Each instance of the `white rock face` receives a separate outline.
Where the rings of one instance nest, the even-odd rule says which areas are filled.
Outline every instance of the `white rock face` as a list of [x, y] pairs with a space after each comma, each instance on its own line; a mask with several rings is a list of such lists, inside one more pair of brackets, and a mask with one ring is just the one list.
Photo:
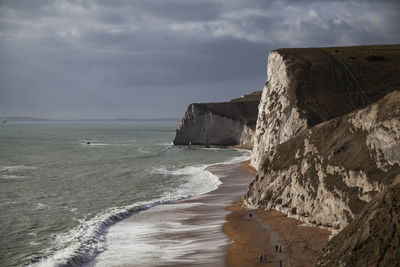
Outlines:
[[[375, 151], [375, 158], [377, 166], [383, 170], [387, 170], [391, 166], [395, 164], [400, 164], [400, 121], [398, 116], [400, 116], [400, 106], [396, 106], [391, 112], [398, 115], [396, 117], [382, 121], [379, 117], [378, 108], [379, 108], [378, 104], [373, 104], [367, 108], [356, 112], [354, 117], [349, 119], [350, 123], [352, 123], [355, 129], [360, 129], [368, 132], [367, 140], [367, 144], [370, 149]], [[397, 94], [394, 92], [385, 97], [388, 101], [396, 101]]]
[[380, 192], [385, 189], [400, 172], [400, 91], [396, 91], [389, 94], [381, 100], [363, 109], [318, 125], [265, 152], [257, 177], [250, 185], [244, 200], [245, 205], [251, 208], [263, 207], [267, 209], [276, 209], [290, 216], [311, 224], [326, 227], [335, 231], [343, 229], [354, 217], [366, 203], [370, 201]]
[[255, 131], [255, 130], [245, 124], [242, 131], [239, 143], [240, 145], [249, 146], [253, 146]]
[[238, 144], [245, 145], [253, 145], [254, 131], [241, 120], [224, 117], [216, 114], [208, 110], [201, 105], [191, 104], [186, 112], [181, 124], [177, 130], [175, 135], [174, 144], [178, 145], [199, 144], [222, 145], [234, 145]]
[[263, 90], [260, 102], [254, 142], [253, 153], [251, 161], [252, 166], [259, 170], [261, 162], [263, 162], [265, 153], [273, 148], [273, 147], [286, 141], [291, 137], [297, 134], [307, 128], [307, 120], [300, 115], [299, 110], [295, 105], [295, 81], [292, 80], [288, 72], [288, 68], [297, 62], [285, 61], [278, 51], [272, 51], [268, 58], [268, 81]]

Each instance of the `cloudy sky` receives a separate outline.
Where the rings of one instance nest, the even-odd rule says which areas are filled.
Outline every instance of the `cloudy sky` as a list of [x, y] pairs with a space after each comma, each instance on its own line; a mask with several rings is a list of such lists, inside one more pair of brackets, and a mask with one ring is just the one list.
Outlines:
[[262, 89], [266, 79], [266, 58], [270, 50], [282, 47], [300, 47], [400, 43], [400, 0], [394, 0], [232, 0], [19, 0], [0, 0], [0, 116], [27, 116], [68, 119], [99, 118], [181, 118], [188, 105], [193, 102], [222, 101], [240, 96], [245, 93]]

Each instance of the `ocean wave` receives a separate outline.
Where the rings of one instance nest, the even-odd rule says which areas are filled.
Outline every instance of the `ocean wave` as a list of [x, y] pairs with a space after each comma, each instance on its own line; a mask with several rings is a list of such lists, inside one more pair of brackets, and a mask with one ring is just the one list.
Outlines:
[[[105, 236], [107, 228], [119, 221], [134, 214], [156, 206], [181, 200], [190, 197], [207, 193], [217, 189], [221, 182], [218, 177], [205, 169], [216, 164], [203, 164], [205, 165], [191, 166], [169, 170], [164, 166], [151, 169], [153, 173], [168, 175], [186, 176], [186, 182], [172, 192], [166, 193], [160, 198], [147, 202], [140, 202], [127, 206], [110, 208], [87, 220], [77, 220], [81, 223], [76, 227], [68, 232], [60, 234], [54, 235], [52, 241], [52, 247], [41, 252], [46, 256], [30, 258], [29, 266], [79, 266], [89, 262], [99, 253], [103, 252], [106, 248]], [[227, 164], [234, 163], [249, 159], [251, 152], [243, 150], [242, 155], [217, 164]]]
[[79, 209], [77, 208], [68, 208], [70, 212], [72, 212], [77, 213], [75, 212]]
[[0, 172], [14, 172], [24, 170], [29, 170], [36, 169], [37, 167], [21, 165], [15, 165], [11, 166], [4, 166], [0, 167]]
[[26, 176], [14, 175], [0, 175], [0, 179], [19, 179], [26, 178]]
[[130, 143], [104, 143], [103, 141], [99, 140], [80, 140], [80, 145], [86, 147], [98, 147], [111, 146], [124, 147], [128, 147], [133, 146], [136, 141], [130, 141]]
[[44, 204], [39, 202], [39, 203], [36, 204], [36, 210], [40, 210], [45, 209], [50, 207], [50, 205]]
[[106, 228], [119, 221], [129, 216], [141, 211], [146, 210], [157, 205], [164, 204], [183, 199], [182, 197], [176, 196], [172, 196], [168, 198], [159, 199], [147, 202], [141, 202], [131, 205], [123, 207], [117, 207], [108, 209], [98, 214], [93, 218], [83, 222], [77, 227], [66, 233], [55, 235], [54, 234], [52, 242], [54, 246], [41, 252], [47, 256], [31, 258], [28, 266], [79, 266], [90, 261], [97, 254], [105, 250], [105, 232]]
[[10, 166], [1, 166], [0, 169], [0, 179], [18, 179], [27, 178], [28, 176], [23, 174], [26, 174], [26, 171], [35, 169], [38, 168], [33, 166], [17, 165], [14, 165]]
[[167, 146], [161, 150], [161, 153], [169, 150], [173, 148], [173, 143], [168, 144], [170, 143], [161, 144], [164, 146]]
[[[233, 149], [239, 151], [243, 154], [239, 156], [238, 156], [224, 162], [218, 163], [221, 164], [232, 164], [241, 162], [245, 161], [250, 160], [252, 153], [252, 151], [251, 150], [236, 148]], [[211, 164], [214, 165], [218, 165], [216, 164]]]
[[81, 145], [88, 147], [104, 146], [111, 146], [112, 144], [107, 143], [103, 143], [87, 142], [82, 142]]
[[205, 164], [204, 165], [192, 166], [170, 170], [166, 166], [162, 166], [151, 169], [150, 173], [162, 175], [182, 176], [186, 177], [186, 182], [184, 183], [174, 191], [169, 193], [165, 193], [165, 197], [169, 197], [169, 195], [178, 195], [184, 198], [187, 198], [196, 195], [200, 195], [214, 190], [218, 188], [221, 183], [218, 177], [205, 169], [211, 165]]
[[1, 201], [0, 206], [4, 206], [18, 204], [18, 202], [14, 201], [4, 201], [6, 202], [2, 202]]
[[154, 168], [150, 170], [150, 173], [164, 175], [185, 176], [187, 179], [186, 183], [183, 184], [178, 188], [171, 194], [177, 194], [186, 198], [192, 196], [204, 194], [212, 191], [218, 188], [221, 183], [218, 177], [207, 170], [207, 168], [214, 165], [227, 164], [232, 164], [242, 162], [250, 159], [252, 152], [248, 150], [242, 149], [234, 149], [242, 153], [242, 155], [234, 157], [226, 161], [217, 163], [188, 166], [181, 168], [177, 168], [172, 166], [173, 169], [169, 169], [165, 166], [154, 167]]
[[162, 143], [161, 145], [170, 147], [173, 146], [173, 142], [169, 142], [171, 143]]
[[169, 150], [173, 148], [173, 145], [165, 143], [166, 144], [160, 144], [160, 146], [164, 146], [164, 147], [157, 151], [150, 151], [145, 149], [145, 147], [138, 147], [137, 150], [142, 156], [144, 155], [150, 157], [156, 157]]

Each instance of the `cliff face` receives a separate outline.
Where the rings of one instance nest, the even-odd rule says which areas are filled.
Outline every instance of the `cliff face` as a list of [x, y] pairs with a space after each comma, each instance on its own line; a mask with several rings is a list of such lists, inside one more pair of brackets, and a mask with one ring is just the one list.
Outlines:
[[333, 228], [339, 230], [346, 226], [364, 206], [385, 188], [389, 186], [400, 172], [400, 91], [396, 91], [389, 94], [379, 101], [365, 108], [317, 125], [298, 134], [287, 141], [270, 149], [265, 152], [256, 179], [251, 183], [245, 196], [245, 204], [252, 208], [261, 207], [277, 209], [300, 220], [314, 224]]
[[194, 103], [189, 106], [179, 127], [176, 131], [174, 141], [174, 145], [201, 145], [205, 144], [214, 145], [253, 145], [253, 141], [258, 110], [258, 106], [261, 94], [261, 92], [256, 92], [252, 94], [243, 96], [242, 98], [231, 100], [230, 102], [216, 103], [204, 103], [200, 104]]
[[400, 174], [393, 184], [378, 195], [376, 199], [367, 204], [350, 224], [330, 241], [327, 251], [319, 260], [318, 266], [400, 266], [400, 230]]
[[400, 89], [400, 45], [387, 45], [385, 46], [372, 46], [350, 47], [322, 48], [290, 49], [279, 49], [271, 52], [268, 59], [268, 81], [264, 87], [260, 103], [253, 149], [252, 164], [258, 170], [265, 159], [265, 152], [270, 150], [275, 146], [288, 140], [302, 131], [317, 124], [348, 113], [352, 111], [366, 106], [380, 99], [389, 92]]

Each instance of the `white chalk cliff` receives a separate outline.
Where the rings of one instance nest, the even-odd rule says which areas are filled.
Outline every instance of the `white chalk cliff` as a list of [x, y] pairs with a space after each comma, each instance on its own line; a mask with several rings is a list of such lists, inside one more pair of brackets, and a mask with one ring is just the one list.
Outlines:
[[[400, 89], [400, 83], [398, 76], [400, 69], [400, 54], [398, 45], [389, 45], [385, 46], [370, 46], [327, 48], [279, 49], [271, 52], [268, 58], [268, 66], [267, 70], [268, 80], [263, 90], [260, 102], [254, 142], [253, 156], [251, 162], [257, 170], [263, 161], [265, 152], [277, 145], [282, 143], [304, 130], [317, 124], [348, 113], [373, 103], [392, 91]], [[372, 55], [379, 52], [379, 55]]]
[[253, 152], [251, 164], [258, 170], [265, 157], [265, 152], [270, 150], [275, 146], [286, 141], [291, 137], [303, 130], [307, 128], [307, 119], [300, 115], [299, 111], [295, 104], [295, 91], [294, 80], [290, 79], [289, 66], [293, 62], [285, 62], [282, 55], [276, 51], [272, 51], [268, 58], [268, 74], [269, 79], [263, 90], [259, 108]]
[[255, 181], [250, 185], [245, 197], [245, 204], [250, 208], [264, 207], [268, 209], [276, 209], [306, 222], [339, 230], [348, 224], [367, 202], [371, 201], [377, 194], [393, 182], [394, 177], [400, 173], [400, 91], [396, 91], [389, 94], [381, 100], [365, 108], [320, 124], [299, 134], [286, 142], [272, 148], [266, 153]]
[[336, 230], [342, 229], [351, 222], [361, 209], [379, 193], [393, 182], [394, 177], [400, 173], [400, 82], [398, 74], [400, 70], [400, 45], [374, 46], [298, 49], [279, 49], [271, 52], [268, 58], [268, 80], [263, 90], [260, 102], [251, 163], [258, 171], [256, 178], [250, 185], [244, 199], [244, 204], [251, 208], [277, 209], [302, 221]]
[[260, 91], [250, 95], [246, 95], [239, 99], [236, 99], [229, 102], [215, 103], [196, 103], [189, 105], [180, 125], [176, 132], [173, 143], [177, 145], [241, 145], [252, 146], [254, 137], [260, 94]]

